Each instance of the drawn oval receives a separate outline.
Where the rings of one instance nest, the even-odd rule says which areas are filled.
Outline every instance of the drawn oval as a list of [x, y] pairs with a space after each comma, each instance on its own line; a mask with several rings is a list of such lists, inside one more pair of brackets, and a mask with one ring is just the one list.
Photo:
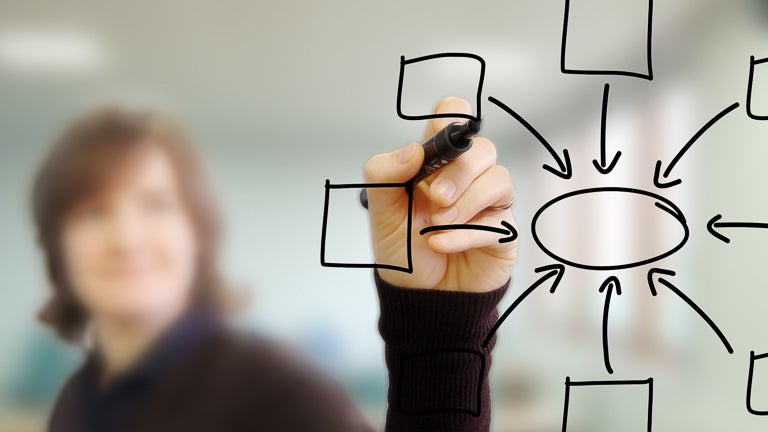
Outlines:
[[[531, 231], [535, 242], [544, 253], [562, 263], [578, 268], [594, 270], [611, 270], [624, 269], [648, 264], [672, 255], [685, 245], [689, 237], [689, 229], [682, 211], [670, 200], [655, 193], [638, 189], [619, 187], [601, 187], [573, 191], [559, 196], [544, 204], [535, 214], [531, 223]], [[582, 235], [582, 241], [598, 241], [594, 238], [605, 237], [615, 244], [611, 245], [600, 242], [598, 248], [589, 250], [577, 249], [569, 251], [555, 250], [556, 242], [540, 231], [542, 220], [547, 219], [547, 215], [572, 205], [575, 210], [566, 214], [566, 220], [575, 225], [569, 229], [578, 229], [577, 233], [567, 233], [570, 241], [575, 236]], [[645, 233], [657, 230], [664, 224], [646, 220], [657, 217], [666, 217], [675, 222], [671, 226], [680, 229], [679, 234], [670, 242], [665, 238], [652, 237], [652, 251], [643, 250], [639, 256], [623, 257], [621, 255], [632, 248], [632, 239], [650, 237]], [[600, 220], [579, 221], [579, 217], [591, 217], [590, 212], [583, 213], [585, 208], [597, 213], [599, 219], [606, 213], [626, 212], [627, 219], [643, 219], [646, 230], [640, 227], [629, 232], [629, 242], [622, 243], [628, 239], [627, 231], [612, 233], [616, 226], [617, 218]], [[596, 250], [608, 256], [599, 258], [590, 257], [588, 252]], [[637, 201], [631, 206], [622, 206], [621, 203], [626, 200]], [[555, 224], [556, 229], [568, 228], [567, 224]], [[654, 214], [651, 218], [644, 214]], [[666, 246], [659, 243], [670, 243]], [[623, 223], [628, 220], [617, 221]], [[577, 246], [583, 243], [577, 242]]]

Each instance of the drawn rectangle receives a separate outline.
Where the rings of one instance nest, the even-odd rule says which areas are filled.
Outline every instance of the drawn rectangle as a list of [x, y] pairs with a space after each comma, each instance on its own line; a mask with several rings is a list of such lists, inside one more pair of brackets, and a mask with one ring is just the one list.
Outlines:
[[748, 84], [747, 105], [747, 112], [749, 117], [756, 120], [768, 120], [768, 58], [758, 59], [756, 60], [754, 56], [750, 57], [750, 67]]
[[[482, 411], [482, 390], [485, 373], [485, 357], [480, 351], [463, 348], [444, 348], [410, 354], [401, 355], [399, 382], [399, 393], [397, 397], [397, 407], [403, 413], [415, 415], [428, 414], [461, 413], [479, 416]], [[422, 382], [421, 388], [403, 388], [405, 382]], [[456, 405], [457, 401], [464, 401], [465, 405]], [[434, 365], [438, 365], [440, 370], [436, 371]], [[433, 389], [443, 389], [436, 393]], [[466, 397], [455, 397], [460, 394]]]
[[[453, 118], [453, 117], [477, 120], [481, 119], [481, 104], [483, 84], [485, 75], [485, 62], [480, 56], [469, 53], [441, 53], [409, 59], [405, 59], [404, 55], [401, 57], [396, 106], [397, 112], [399, 117], [406, 120], [421, 120], [437, 118]], [[407, 66], [422, 63], [440, 61], [446, 59], [459, 59], [466, 62], [477, 63], [478, 69], [478, 75], [465, 84], [470, 85], [475, 88], [475, 115], [463, 113], [426, 113], [406, 114], [403, 109], [404, 89], [404, 85]], [[453, 94], [457, 93], [456, 89], [442, 89], [439, 93], [440, 95]], [[452, 69], [445, 69], [449, 71]]]
[[[760, 387], [756, 392], [754, 388], [756, 363], [767, 358], [768, 358], [768, 353], [756, 355], [754, 351], [750, 351], [750, 361], [747, 388], [747, 395], [746, 399], [747, 409], [751, 414], [759, 416], [764, 416], [768, 415], [768, 403], [766, 403], [766, 393], [768, 393], [768, 388], [765, 386]], [[768, 375], [768, 371], [765, 371], [765, 366], [763, 366], [757, 376], [763, 379], [758, 379], [757, 382], [765, 383], [765, 379]], [[755, 404], [755, 399], [758, 399], [761, 403]], [[759, 393], [757, 398], [754, 397], [754, 393]], [[761, 409], [756, 408], [755, 405], [760, 405]], [[768, 363], [763, 361], [761, 364]]]
[[[573, 432], [577, 430], [589, 430], [595, 427], [591, 421], [601, 421], [601, 430], [620, 430], [624, 432], [652, 432], [653, 379], [637, 380], [587, 381], [573, 381], [567, 376], [566, 382], [562, 432]], [[573, 430], [568, 429], [570, 424]], [[617, 422], [615, 426], [611, 421]]]
[[[620, 75], [653, 80], [652, 56], [652, 44], [653, 0], [565, 0], [561, 53], [561, 72], [567, 74], [604, 75]], [[622, 50], [617, 53], [617, 40]]]
[[[320, 261], [322, 266], [329, 267], [356, 268], [377, 268], [394, 270], [409, 273], [413, 271], [411, 243], [412, 218], [413, 196], [413, 186], [411, 182], [401, 183], [367, 183], [345, 184], [331, 184], [329, 180], [325, 181], [325, 191], [321, 241]], [[331, 191], [342, 189], [355, 189], [362, 190], [367, 188], [404, 188], [409, 195], [409, 199], [407, 221], [405, 233], [402, 234], [406, 236], [406, 247], [405, 254], [407, 263], [405, 265], [390, 263], [343, 262], [333, 261], [326, 260], [329, 212]]]

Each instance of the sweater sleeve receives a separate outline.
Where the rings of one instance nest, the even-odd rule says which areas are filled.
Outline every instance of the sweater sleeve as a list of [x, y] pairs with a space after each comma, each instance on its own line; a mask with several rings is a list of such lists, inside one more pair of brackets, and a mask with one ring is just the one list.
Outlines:
[[495, 334], [484, 347], [484, 340], [498, 318], [497, 305], [509, 287], [510, 280], [495, 290], [481, 293], [402, 288], [387, 283], [374, 271], [380, 304], [379, 331], [385, 343], [385, 357], [389, 375], [388, 405], [386, 424], [386, 431], [489, 431], [491, 418], [490, 391], [488, 376], [491, 363], [491, 352], [495, 344]]

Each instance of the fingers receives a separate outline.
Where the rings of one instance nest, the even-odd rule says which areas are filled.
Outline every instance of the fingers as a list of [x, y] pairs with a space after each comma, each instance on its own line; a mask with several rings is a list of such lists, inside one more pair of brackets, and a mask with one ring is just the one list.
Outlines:
[[[428, 245], [434, 252], [444, 254], [451, 254], [463, 252], [472, 249], [487, 248], [496, 249], [513, 250], [517, 247], [514, 242], [500, 242], [499, 239], [508, 239], [514, 235], [511, 231], [507, 234], [478, 230], [462, 229], [464, 230], [450, 230], [434, 232], [428, 240]], [[500, 221], [505, 221], [511, 224], [517, 230], [516, 224], [509, 210], [496, 210], [485, 212], [483, 216], [474, 219], [469, 223], [486, 226], [502, 228], [507, 229]]]
[[[413, 142], [395, 151], [375, 155], [366, 162], [364, 169], [365, 178], [367, 183], [404, 183], [414, 177], [421, 167], [424, 156], [424, 150], [420, 144]], [[367, 188], [369, 205], [373, 204], [376, 207], [390, 205], [396, 201], [407, 196], [405, 188], [373, 188]]]
[[[424, 151], [421, 145], [417, 143], [411, 143], [393, 152], [375, 155], [366, 162], [364, 170], [366, 182], [371, 183], [403, 183], [413, 178], [421, 168], [424, 156]], [[404, 188], [367, 188], [369, 207], [372, 202], [374, 207], [391, 205], [407, 196]], [[461, 113], [471, 115], [472, 111], [471, 103], [461, 98], [455, 97], [447, 97], [439, 102], [435, 108], [434, 113]], [[425, 139], [432, 136], [451, 122], [465, 120], [460, 118], [439, 118], [430, 120], [425, 133]]]
[[471, 148], [450, 164], [446, 165], [436, 176], [430, 184], [430, 199], [437, 207], [447, 207], [453, 204], [465, 191], [473, 181], [485, 171], [496, 164], [497, 156], [495, 146], [488, 139], [481, 137], [474, 137]]
[[[443, 99], [437, 104], [432, 114], [451, 113], [458, 113], [472, 115], [472, 107], [470, 103], [464, 99], [451, 96]], [[427, 125], [424, 136], [424, 140], [428, 139], [449, 124], [453, 122], [463, 122], [467, 120], [463, 118], [436, 118], [430, 120]]]
[[514, 199], [514, 189], [509, 172], [506, 168], [500, 165], [494, 165], [486, 170], [471, 182], [464, 192], [453, 204], [437, 209], [432, 216], [432, 222], [437, 225], [448, 224], [458, 224], [465, 223], [487, 208], [497, 206], [505, 206]]

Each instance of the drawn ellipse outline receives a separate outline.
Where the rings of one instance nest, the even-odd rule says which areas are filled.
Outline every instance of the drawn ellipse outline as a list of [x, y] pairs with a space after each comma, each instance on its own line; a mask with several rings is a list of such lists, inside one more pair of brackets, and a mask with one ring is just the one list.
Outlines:
[[[678, 206], [668, 199], [655, 193], [639, 189], [624, 187], [598, 187], [571, 191], [556, 197], [541, 206], [534, 215], [531, 222], [531, 233], [535, 242], [542, 251], [552, 258], [562, 263], [578, 268], [590, 270], [618, 270], [641, 266], [647, 264], [661, 260], [673, 254], [682, 248], [688, 242], [690, 231], [685, 218]], [[655, 206], [672, 216], [680, 225], [683, 230], [683, 237], [675, 246], [657, 255], [632, 262], [604, 265], [582, 263], [560, 256], [545, 246], [537, 231], [536, 226], [542, 214], [549, 208], [555, 204], [572, 197], [589, 194], [603, 193], [604, 192], [615, 192], [632, 194], [644, 196], [656, 200]]]

